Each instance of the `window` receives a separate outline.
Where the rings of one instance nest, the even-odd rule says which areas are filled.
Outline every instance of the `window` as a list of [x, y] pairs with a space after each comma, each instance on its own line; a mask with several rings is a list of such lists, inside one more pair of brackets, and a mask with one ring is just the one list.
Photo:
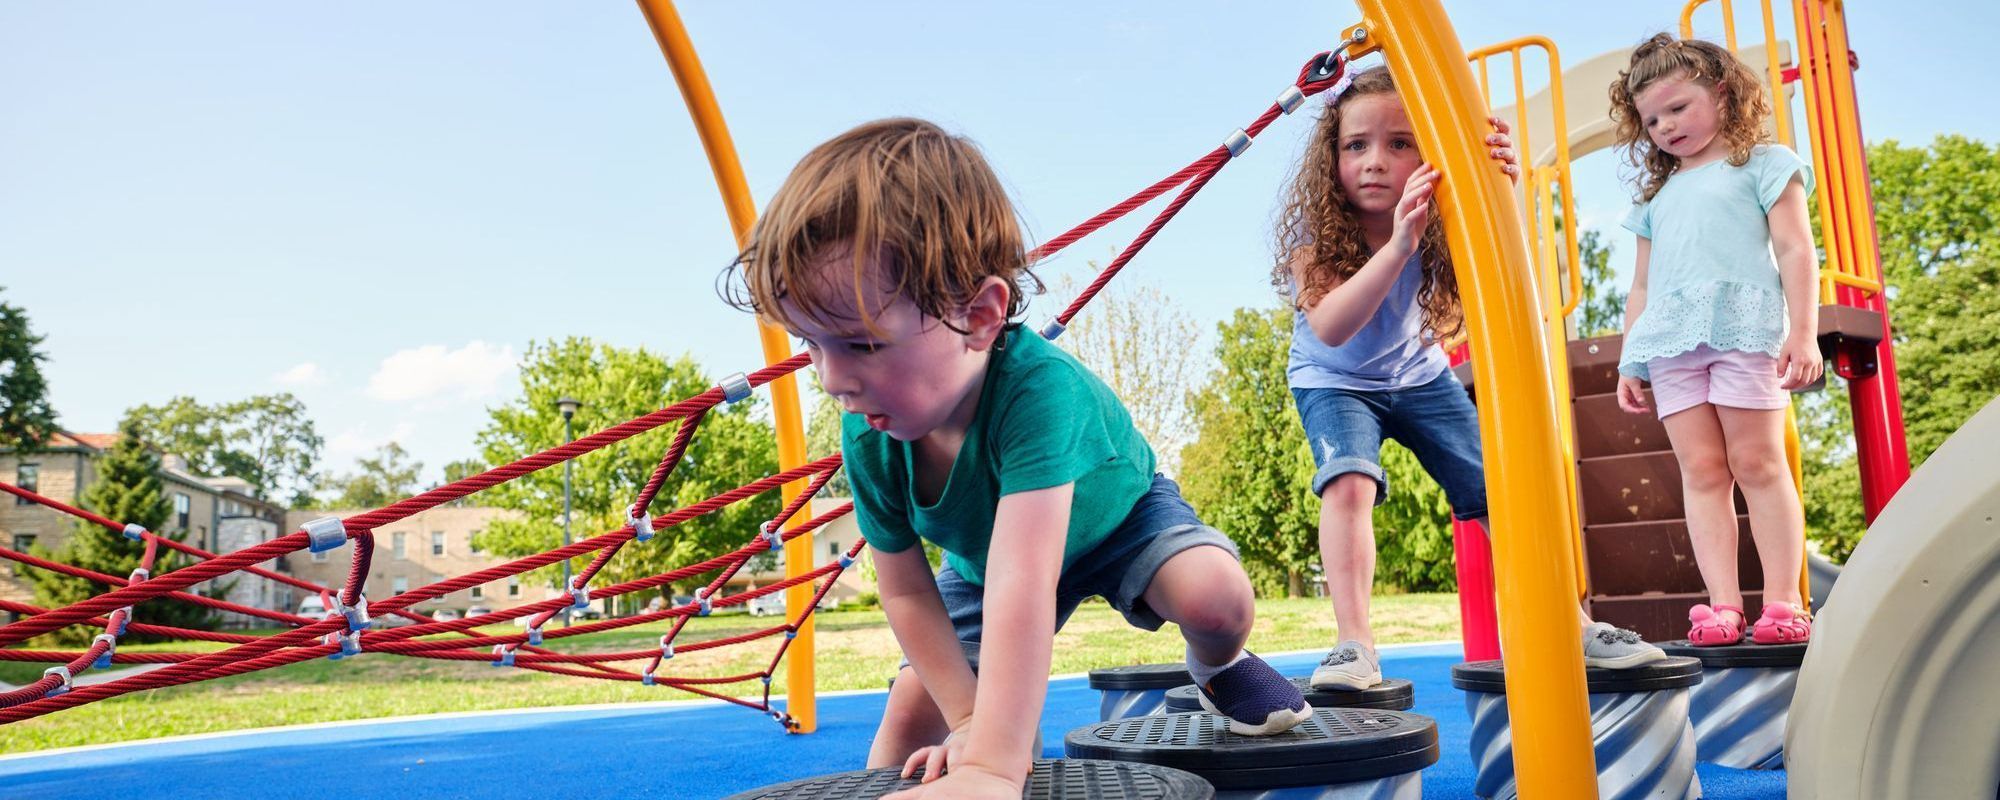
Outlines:
[[393, 557], [398, 560], [403, 560], [407, 558], [406, 551], [406, 533], [398, 531], [391, 534], [392, 540], [392, 549]]
[[175, 492], [173, 502], [177, 523], [177, 529], [184, 531], [188, 529], [190, 521], [191, 498], [188, 494]]
[[[15, 533], [12, 538], [12, 547], [15, 551], [24, 553], [28, 552], [35, 542], [35, 533]], [[13, 560], [9, 559], [4, 561], [9, 575], [23, 575], [21, 568]]]
[[397, 577], [392, 580], [392, 592], [395, 594], [401, 594], [408, 591], [408, 577]]
[[436, 556], [441, 556], [445, 555], [445, 533], [441, 531], [435, 531], [431, 533], [431, 555]]
[[483, 585], [475, 585], [470, 588], [469, 593], [470, 599], [476, 600], [483, 599], [484, 595], [483, 589]]
[[[39, 464], [22, 464], [18, 466], [15, 485], [27, 491], [39, 493], [38, 481], [39, 473]], [[15, 505], [33, 505], [34, 501], [24, 497], [15, 496]]]
[[838, 542], [829, 542], [829, 556], [837, 559], [840, 554], [840, 547]]
[[510, 598], [520, 598], [521, 590], [518, 577], [509, 577], [507, 583], [507, 596]]

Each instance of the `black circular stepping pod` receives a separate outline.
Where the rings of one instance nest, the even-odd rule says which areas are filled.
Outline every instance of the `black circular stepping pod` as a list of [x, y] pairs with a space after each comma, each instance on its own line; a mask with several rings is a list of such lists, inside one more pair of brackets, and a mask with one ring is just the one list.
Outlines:
[[[1414, 686], [1409, 680], [1397, 678], [1386, 679], [1380, 684], [1365, 690], [1321, 690], [1310, 688], [1310, 678], [1292, 676], [1291, 681], [1300, 689], [1308, 703], [1315, 708], [1358, 708], [1406, 711], [1414, 706]], [[1191, 684], [1169, 690], [1166, 695], [1166, 712], [1171, 713], [1199, 712], [1203, 710], [1200, 704], [1198, 688]]]
[[1091, 689], [1116, 691], [1169, 689], [1193, 683], [1192, 678], [1184, 663], [1137, 665], [1096, 669], [1089, 672], [1089, 685]]
[[[1587, 692], [1594, 694], [1644, 692], [1691, 687], [1701, 682], [1702, 662], [1694, 657], [1671, 657], [1638, 667], [1623, 669], [1585, 668]], [[1452, 684], [1465, 691], [1504, 694], [1506, 690], [1501, 660], [1460, 663], [1452, 668]]]
[[1807, 643], [1764, 645], [1749, 643], [1747, 633], [1744, 642], [1735, 645], [1719, 646], [1695, 646], [1685, 640], [1659, 643], [1659, 647], [1671, 656], [1698, 658], [1708, 669], [1731, 668], [1800, 668], [1807, 649]]
[[[1213, 800], [1215, 790], [1204, 780], [1186, 772], [1152, 765], [1075, 759], [1036, 760], [1021, 797], [1046, 800]], [[907, 779], [899, 777], [900, 768], [888, 767], [871, 770], [859, 770], [778, 784], [732, 795], [724, 800], [849, 800], [853, 798], [875, 798], [920, 785], [921, 771]]]
[[1129, 718], [1090, 725], [1069, 732], [1064, 743], [1069, 757], [1141, 762], [1180, 769], [1204, 777], [1219, 790], [1260, 789], [1345, 784], [1406, 776], [1437, 762], [1439, 753], [1436, 724], [1428, 717], [1399, 711], [1349, 708], [1316, 708], [1312, 717], [1290, 731], [1267, 737], [1242, 736], [1229, 732], [1227, 719], [1203, 713], [1182, 713]]

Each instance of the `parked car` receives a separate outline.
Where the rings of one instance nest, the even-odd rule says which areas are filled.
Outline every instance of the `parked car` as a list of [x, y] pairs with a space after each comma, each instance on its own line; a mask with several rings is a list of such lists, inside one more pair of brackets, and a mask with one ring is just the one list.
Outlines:
[[465, 617], [474, 617], [492, 614], [493, 610], [491, 608], [483, 606], [472, 606], [467, 609], [465, 613]]
[[786, 612], [784, 592], [780, 591], [750, 599], [748, 605], [749, 613], [753, 616], [782, 615]]
[[455, 621], [462, 619], [461, 613], [455, 609], [446, 608], [435, 611], [431, 614], [432, 619], [440, 622]]
[[306, 597], [301, 601], [296, 612], [297, 616], [306, 617], [316, 620], [323, 618], [327, 611], [320, 598], [316, 596]]

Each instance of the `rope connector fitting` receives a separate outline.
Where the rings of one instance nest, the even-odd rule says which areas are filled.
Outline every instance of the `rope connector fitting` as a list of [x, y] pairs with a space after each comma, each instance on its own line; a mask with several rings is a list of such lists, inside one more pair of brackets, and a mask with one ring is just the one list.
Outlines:
[[106, 649], [93, 663], [92, 668], [101, 670], [108, 669], [112, 666], [112, 659], [116, 649], [116, 637], [108, 633], [101, 633], [93, 637], [93, 643], [104, 642]]
[[1040, 333], [1045, 340], [1053, 341], [1059, 337], [1065, 331], [1067, 326], [1059, 320], [1051, 319], [1044, 327]]
[[1250, 135], [1244, 130], [1239, 128], [1234, 131], [1225, 139], [1223, 144], [1228, 150], [1232, 158], [1239, 156], [1246, 151], [1252, 142]]
[[510, 667], [514, 666], [514, 651], [503, 645], [496, 645], [492, 650], [495, 660], [489, 664], [494, 667]]
[[649, 667], [642, 672], [641, 679], [642, 686], [652, 686], [656, 685], [654, 675], [654, 671]]
[[855, 560], [853, 556], [843, 553], [838, 559], [839, 566], [842, 570], [849, 568], [854, 564]]
[[1290, 114], [1303, 105], [1306, 99], [1304, 93], [1295, 85], [1286, 88], [1277, 98], [1275, 102], [1284, 114]]
[[712, 601], [708, 593], [708, 589], [705, 587], [696, 591], [696, 599], [698, 606], [698, 616], [706, 617], [712, 613]]
[[312, 520], [304, 524], [301, 529], [310, 537], [309, 551], [315, 553], [324, 552], [341, 546], [347, 541], [347, 532], [343, 522], [339, 517], [328, 516]]
[[540, 646], [543, 642], [543, 631], [541, 626], [532, 626], [527, 629], [527, 638], [526, 643], [530, 646]]
[[120, 609], [123, 613], [116, 635], [124, 636], [133, 619], [134, 610], [132, 606], [127, 606]]
[[663, 661], [672, 659], [675, 655], [674, 651], [674, 647], [671, 635], [662, 635], [659, 641], [659, 645], [661, 653], [660, 659]]
[[346, 619], [349, 632], [356, 632], [367, 628], [370, 620], [367, 608], [367, 601], [365, 595], [359, 597], [357, 603], [352, 606], [346, 605], [337, 593], [334, 597], [335, 607], [335, 612]]
[[73, 689], [74, 685], [73, 676], [67, 665], [55, 665], [44, 670], [44, 677], [54, 676], [59, 678], [60, 684], [45, 693], [44, 697], [53, 697], [67, 693]]
[[128, 585], [140, 583], [151, 578], [150, 571], [143, 567], [139, 567], [132, 570], [128, 577]]
[[323, 640], [324, 644], [338, 644], [340, 649], [336, 652], [328, 654], [325, 658], [336, 661], [351, 656], [358, 655], [361, 651], [359, 639], [360, 632], [356, 630], [341, 632], [337, 631], [327, 634]]
[[640, 542], [645, 542], [654, 537], [655, 533], [653, 526], [652, 519], [648, 513], [635, 505], [628, 517], [628, 521], [634, 533], [634, 540]]
[[753, 390], [747, 375], [739, 372], [726, 376], [718, 385], [723, 390], [725, 401], [732, 404], [750, 397]]
[[573, 586], [568, 590], [573, 602], [567, 609], [574, 612], [580, 612], [588, 610], [589, 596], [589, 590], [587, 586]]
[[135, 523], [129, 523], [124, 526], [122, 533], [125, 537], [133, 541], [143, 541], [144, 534], [147, 532], [145, 528]]
[[767, 521], [760, 526], [760, 536], [765, 542], [769, 551], [776, 552], [782, 547], [782, 537], [774, 523]]

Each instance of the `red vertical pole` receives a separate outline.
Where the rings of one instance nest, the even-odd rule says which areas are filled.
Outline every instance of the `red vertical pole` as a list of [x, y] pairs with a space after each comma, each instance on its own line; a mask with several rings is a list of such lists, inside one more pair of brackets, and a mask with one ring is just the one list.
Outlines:
[[[1473, 661], [1497, 659], [1501, 658], [1491, 544], [1485, 532], [1476, 522], [1452, 522], [1454, 552], [1461, 622], [1461, 636], [1465, 660]], [[1453, 366], [1466, 362], [1469, 356], [1469, 347], [1461, 345], [1450, 353]]]

